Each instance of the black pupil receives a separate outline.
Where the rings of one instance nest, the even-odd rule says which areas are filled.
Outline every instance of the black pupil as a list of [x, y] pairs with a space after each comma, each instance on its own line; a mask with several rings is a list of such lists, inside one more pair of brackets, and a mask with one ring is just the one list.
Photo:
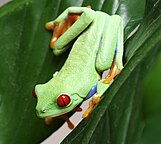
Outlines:
[[64, 105], [66, 104], [65, 100], [63, 99], [62, 101]]

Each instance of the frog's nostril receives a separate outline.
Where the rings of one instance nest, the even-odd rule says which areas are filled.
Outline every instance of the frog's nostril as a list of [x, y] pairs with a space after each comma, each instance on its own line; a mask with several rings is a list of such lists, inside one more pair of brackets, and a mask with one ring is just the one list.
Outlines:
[[46, 111], [45, 107], [44, 109], [43, 107], [41, 110], [42, 113], [45, 113]]

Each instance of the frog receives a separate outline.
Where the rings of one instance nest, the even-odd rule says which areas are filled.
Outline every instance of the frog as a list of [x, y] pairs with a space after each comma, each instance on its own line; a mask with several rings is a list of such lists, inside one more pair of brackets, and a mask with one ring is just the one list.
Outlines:
[[[123, 45], [123, 21], [120, 15], [109, 15], [105, 12], [92, 10], [91, 8], [87, 7], [69, 7], [56, 18], [55, 20], [47, 22], [45, 25], [46, 29], [53, 31], [53, 34], [50, 42], [50, 46], [53, 52], [56, 56], [62, 54], [67, 51], [68, 47], [66, 47], [70, 42], [74, 40], [74, 42], [67, 58], [64, 64], [60, 70], [54, 73], [52, 78], [44, 84], [37, 84], [34, 89], [33, 94], [37, 99], [37, 103], [36, 108], [37, 116], [45, 119], [46, 123], [51, 123], [52, 119], [56, 117], [60, 117], [66, 120], [68, 124], [69, 128], [73, 128], [74, 126], [66, 115], [67, 114], [73, 111], [81, 111], [80, 105], [87, 99], [92, 98], [89, 102], [89, 106], [82, 116], [83, 118], [87, 118], [93, 109], [99, 102], [101, 100], [102, 96], [107, 90], [115, 78], [121, 71], [123, 68], [123, 54], [124, 50]], [[104, 77], [102, 77], [102, 73], [107, 71], [107, 75]]]

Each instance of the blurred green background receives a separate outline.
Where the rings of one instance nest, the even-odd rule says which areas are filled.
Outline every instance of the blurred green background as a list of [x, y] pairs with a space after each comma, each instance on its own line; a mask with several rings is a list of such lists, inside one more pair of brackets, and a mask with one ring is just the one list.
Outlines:
[[143, 106], [145, 121], [145, 128], [144, 130], [142, 139], [139, 144], [153, 144], [151, 143], [160, 144], [161, 142], [161, 136], [160, 138], [161, 130], [161, 83], [161, 53], [159, 53], [157, 57], [154, 60], [153, 65], [148, 72], [145, 77], [142, 84], [141, 93], [143, 97]]

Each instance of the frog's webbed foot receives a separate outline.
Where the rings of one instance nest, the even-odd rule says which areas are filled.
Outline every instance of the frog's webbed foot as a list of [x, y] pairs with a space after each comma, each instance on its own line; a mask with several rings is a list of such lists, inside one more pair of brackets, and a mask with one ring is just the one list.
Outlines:
[[45, 28], [48, 30], [53, 30], [53, 34], [52, 38], [50, 42], [50, 47], [53, 48], [56, 41], [72, 24], [79, 18], [80, 14], [72, 14], [72, 13], [68, 15], [67, 18], [63, 19], [65, 20], [59, 23], [55, 22], [50, 22], [46, 23]]
[[104, 81], [103, 82], [107, 84], [109, 84], [111, 81], [112, 80], [116, 77], [114, 76], [116, 76], [120, 73], [122, 69], [117, 69], [116, 64], [116, 60], [114, 59], [110, 68], [110, 70], [107, 76], [106, 76]]
[[89, 102], [89, 106], [82, 116], [82, 118], [86, 118], [92, 110], [96, 104], [98, 104], [100, 100], [100, 96], [93, 96], [91, 100]]

